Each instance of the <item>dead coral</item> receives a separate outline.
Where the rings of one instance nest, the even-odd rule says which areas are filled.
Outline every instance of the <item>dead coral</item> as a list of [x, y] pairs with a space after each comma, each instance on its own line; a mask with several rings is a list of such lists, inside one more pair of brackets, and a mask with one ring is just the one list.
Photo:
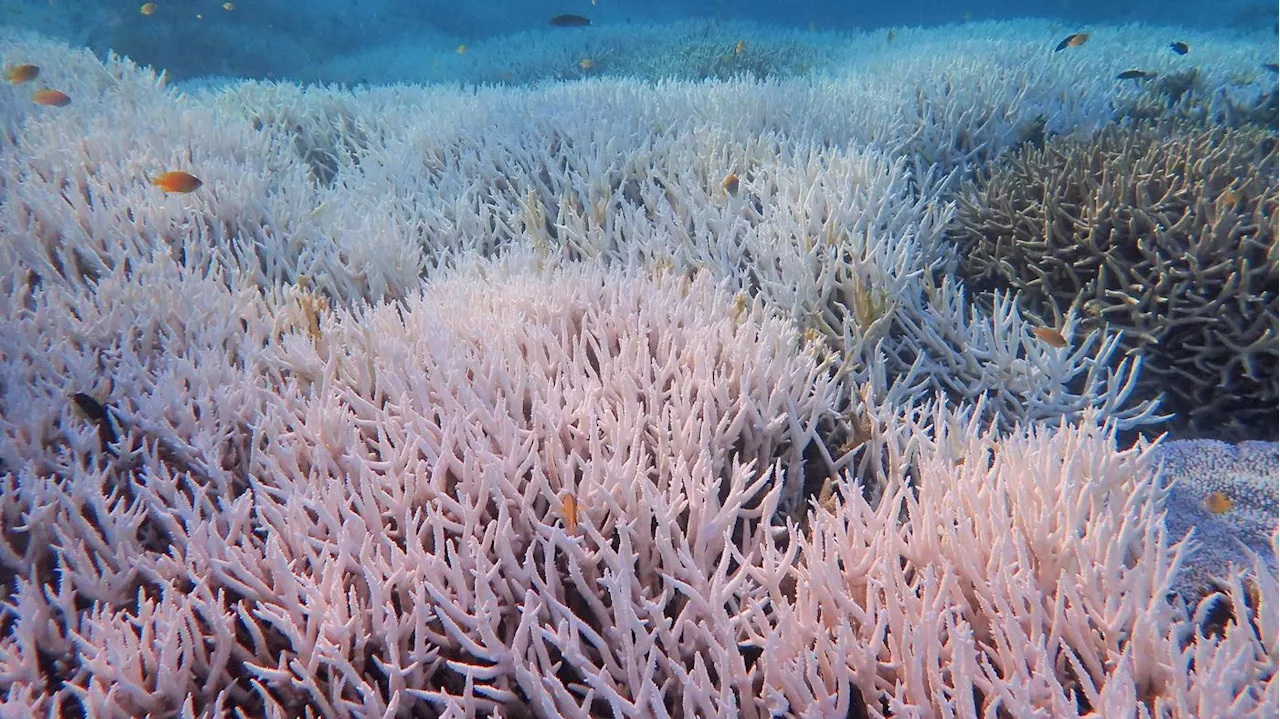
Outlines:
[[962, 270], [976, 286], [1019, 289], [1028, 308], [1052, 318], [1079, 299], [1094, 325], [1105, 323], [1125, 331], [1127, 349], [1144, 353], [1144, 387], [1149, 396], [1165, 392], [1164, 407], [1202, 431], [1259, 421], [1269, 436], [1276, 436], [1277, 352], [1276, 140], [1272, 133], [1242, 128], [1199, 128], [1183, 124], [1145, 124], [1133, 128], [1111, 127], [1089, 139], [1052, 139], [1042, 148], [1027, 146], [979, 176], [961, 196], [951, 236], [962, 247]]

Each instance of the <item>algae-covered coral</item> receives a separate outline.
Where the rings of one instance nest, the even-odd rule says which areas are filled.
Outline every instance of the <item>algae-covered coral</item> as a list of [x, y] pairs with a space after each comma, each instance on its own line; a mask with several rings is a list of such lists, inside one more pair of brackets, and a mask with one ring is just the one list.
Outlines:
[[1218, 425], [1260, 425], [1260, 432], [1275, 436], [1279, 356], [1280, 271], [1277, 267], [1277, 144], [1274, 130], [1169, 123], [1110, 127], [1091, 137], [1051, 139], [1042, 147], [1027, 146], [990, 168], [961, 197], [953, 236], [962, 246], [963, 270], [975, 283], [1015, 288], [1030, 307], [1051, 321], [1077, 304], [1089, 318], [1085, 326], [1110, 326], [1125, 333], [1125, 345], [1144, 357], [1143, 382], [1149, 395], [1165, 394], [1163, 409], [1175, 412], [1203, 431]]

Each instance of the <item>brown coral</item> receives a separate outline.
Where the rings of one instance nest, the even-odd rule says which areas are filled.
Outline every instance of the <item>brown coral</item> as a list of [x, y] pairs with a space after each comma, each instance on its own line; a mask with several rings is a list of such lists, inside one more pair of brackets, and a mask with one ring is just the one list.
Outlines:
[[1129, 128], [1113, 126], [1088, 139], [1055, 139], [1042, 148], [1027, 146], [982, 174], [961, 196], [952, 237], [963, 247], [963, 270], [976, 285], [1017, 288], [1030, 309], [1052, 317], [1079, 300], [1094, 320], [1125, 331], [1127, 348], [1144, 352], [1144, 384], [1148, 393], [1165, 393], [1164, 407], [1200, 431], [1259, 422], [1267, 436], [1276, 435], [1277, 369], [1277, 159], [1275, 134], [1248, 128], [1199, 128], [1184, 124], [1147, 124]]

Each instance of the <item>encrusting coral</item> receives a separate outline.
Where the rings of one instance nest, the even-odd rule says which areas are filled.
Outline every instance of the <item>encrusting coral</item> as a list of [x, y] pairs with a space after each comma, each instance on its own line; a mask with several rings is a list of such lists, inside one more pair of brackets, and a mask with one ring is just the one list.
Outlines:
[[1279, 355], [1278, 324], [1280, 270], [1277, 264], [1277, 145], [1274, 131], [1163, 124], [1108, 128], [1089, 139], [1051, 139], [1041, 148], [1027, 146], [992, 166], [961, 197], [952, 236], [962, 247], [962, 270], [974, 283], [1017, 289], [1026, 305], [1051, 324], [1075, 305], [1086, 318], [1085, 326], [1106, 326], [1123, 331], [1123, 343], [1144, 357], [1143, 380], [1147, 396], [1166, 394], [1162, 409], [1179, 413], [1192, 425], [1211, 432], [1216, 424], [1236, 426], [1258, 423], [1265, 433], [1275, 436]]
[[1160, 469], [1160, 479], [1170, 485], [1166, 525], [1175, 536], [1194, 530], [1194, 546], [1175, 584], [1175, 589], [1193, 602], [1214, 590], [1215, 583], [1233, 564], [1237, 568], [1249, 568], [1255, 555], [1265, 562], [1273, 574], [1277, 573], [1276, 536], [1280, 489], [1280, 455], [1274, 442], [1244, 442], [1234, 445], [1212, 440], [1180, 440], [1166, 443], [1156, 449], [1152, 460]]

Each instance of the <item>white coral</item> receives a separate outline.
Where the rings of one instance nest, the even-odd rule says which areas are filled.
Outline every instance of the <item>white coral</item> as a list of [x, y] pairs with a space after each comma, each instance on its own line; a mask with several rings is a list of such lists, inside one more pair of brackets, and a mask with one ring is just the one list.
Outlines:
[[[1117, 452], [1111, 431], [1092, 422], [999, 435], [968, 416], [938, 408], [931, 415], [907, 413], [887, 449], [885, 500], [869, 505], [853, 481], [842, 483], [842, 500], [814, 510], [809, 537], [793, 530], [790, 550], [769, 552], [759, 577], [769, 590], [773, 615], [754, 626], [770, 660], [762, 663], [766, 697], [801, 716], [843, 715], [858, 704], [871, 716], [932, 715], [945, 707], [957, 717], [978, 717], [997, 711], [1014, 716], [1128, 716], [1139, 708], [1155, 716], [1245, 716], [1262, 710], [1275, 691], [1274, 638], [1260, 630], [1275, 623], [1274, 581], [1259, 573], [1271, 593], [1246, 605], [1239, 584], [1232, 600], [1238, 614], [1222, 639], [1206, 637], [1166, 600], [1183, 548], [1166, 537], [1161, 512], [1164, 495], [1142, 446]], [[1260, 628], [1239, 616], [1256, 611]]]

